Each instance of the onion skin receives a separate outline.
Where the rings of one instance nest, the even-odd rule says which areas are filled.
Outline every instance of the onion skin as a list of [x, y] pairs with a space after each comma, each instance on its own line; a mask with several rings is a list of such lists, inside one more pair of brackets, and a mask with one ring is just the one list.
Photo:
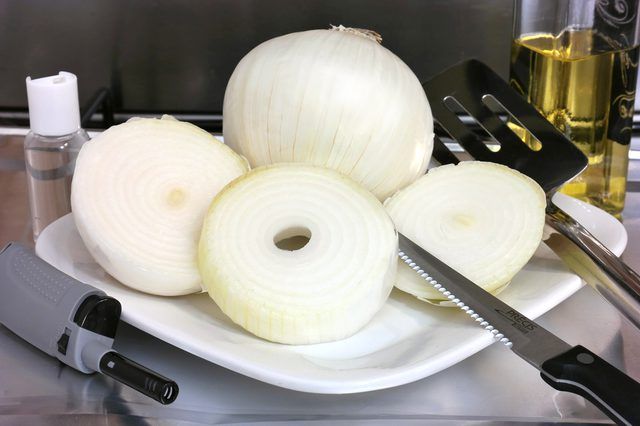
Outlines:
[[426, 96], [415, 74], [394, 54], [365, 35], [335, 30], [315, 30], [289, 34], [266, 41], [249, 52], [236, 67], [226, 89], [223, 108], [225, 143], [248, 159], [252, 167], [281, 162], [300, 162], [333, 168], [349, 176], [383, 200], [424, 174], [430, 160], [433, 144], [433, 119]]
[[[199, 264], [203, 282], [213, 300], [232, 321], [263, 339], [286, 344], [308, 344], [338, 340], [350, 336], [362, 328], [385, 303], [394, 284], [397, 267], [397, 234], [381, 203], [370, 193], [349, 178], [331, 169], [298, 164], [276, 164], [255, 169], [234, 181], [216, 196], [205, 219], [199, 249]], [[304, 247], [293, 251], [278, 248], [275, 242], [278, 235], [297, 235], [291, 229], [304, 230], [310, 238]]]
[[84, 145], [77, 160], [72, 187], [71, 202], [75, 223], [85, 245], [96, 261], [111, 275], [126, 286], [151, 294], [171, 296], [203, 291], [197, 265], [197, 245], [202, 220], [213, 197], [224, 185], [249, 169], [246, 161], [207, 132], [191, 124], [178, 121], [166, 115], [161, 119], [133, 119], [126, 123], [111, 127]]
[[[396, 194], [385, 202], [385, 207], [393, 219], [398, 230], [435, 256], [484, 289], [495, 294], [505, 288], [513, 277], [531, 258], [542, 240], [545, 217], [546, 197], [541, 187], [533, 180], [519, 172], [499, 164], [476, 161], [469, 161], [453, 165], [440, 166], [430, 170], [427, 174]], [[425, 301], [448, 306], [445, 298], [401, 261], [395, 286]]]

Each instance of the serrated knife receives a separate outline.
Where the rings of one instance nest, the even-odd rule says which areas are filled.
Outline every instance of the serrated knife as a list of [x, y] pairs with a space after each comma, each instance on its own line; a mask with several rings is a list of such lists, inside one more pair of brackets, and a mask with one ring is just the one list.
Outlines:
[[399, 232], [399, 257], [429, 284], [465, 312], [482, 327], [491, 332], [495, 339], [505, 344], [518, 355], [539, 370], [543, 379], [555, 389], [574, 393], [583, 396], [594, 404], [616, 423], [630, 425], [640, 425], [640, 384], [589, 350], [579, 345], [573, 347], [502, 301], [481, 288], [419, 246]]

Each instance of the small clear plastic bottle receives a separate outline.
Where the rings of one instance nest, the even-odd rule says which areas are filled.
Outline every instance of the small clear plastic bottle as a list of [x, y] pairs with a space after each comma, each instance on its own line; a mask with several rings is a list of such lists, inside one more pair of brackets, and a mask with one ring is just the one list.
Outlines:
[[29, 201], [33, 231], [34, 242], [46, 226], [71, 211], [70, 199], [72, 179], [77, 156], [82, 146], [90, 137], [80, 126], [80, 115], [78, 102], [77, 79], [75, 75], [61, 71], [58, 75], [31, 80], [28, 76], [26, 80], [31, 131], [27, 134], [24, 144]]

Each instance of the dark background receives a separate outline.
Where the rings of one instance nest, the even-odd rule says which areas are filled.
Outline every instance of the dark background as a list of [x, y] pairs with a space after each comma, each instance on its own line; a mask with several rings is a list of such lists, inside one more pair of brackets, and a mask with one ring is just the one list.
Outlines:
[[109, 87], [113, 92], [116, 112], [221, 114], [225, 85], [237, 62], [250, 50], [263, 41], [286, 33], [328, 27], [332, 24], [371, 29], [382, 34], [384, 45], [405, 61], [422, 81], [449, 65], [466, 58], [476, 57], [487, 62], [503, 75], [507, 75], [512, 27], [512, 0], [375, 0], [309, 1], [275, 0], [0, 0], [0, 107], [6, 121], [10, 111], [26, 111], [25, 76], [34, 78], [55, 74], [62, 69], [78, 75], [81, 104], [85, 103], [100, 87]]

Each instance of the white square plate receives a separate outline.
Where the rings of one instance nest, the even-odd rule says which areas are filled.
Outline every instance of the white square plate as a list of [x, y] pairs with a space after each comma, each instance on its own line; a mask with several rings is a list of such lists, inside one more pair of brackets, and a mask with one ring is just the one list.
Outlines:
[[[271, 384], [300, 391], [319, 393], [353, 393], [392, 387], [424, 378], [460, 361], [493, 343], [493, 338], [458, 309], [433, 307], [395, 289], [387, 303], [368, 325], [352, 337], [336, 342], [303, 346], [290, 346], [268, 342], [249, 334], [229, 320], [206, 294], [172, 297], [153, 296], [133, 290], [119, 283], [94, 262], [77, 233], [72, 215], [67, 215], [47, 227], [39, 237], [36, 247], [37, 254], [52, 265], [81, 281], [97, 287], [121, 302], [123, 320], [144, 331], [188, 352], [234, 371]], [[531, 260], [499, 297], [532, 319], [544, 313], [571, 295], [582, 286], [581, 280], [566, 269], [559, 259], [542, 245]], [[623, 226], [614, 218], [601, 210], [557, 193], [554, 201], [578, 220], [616, 254], [620, 255], [626, 246], [627, 235]]]

